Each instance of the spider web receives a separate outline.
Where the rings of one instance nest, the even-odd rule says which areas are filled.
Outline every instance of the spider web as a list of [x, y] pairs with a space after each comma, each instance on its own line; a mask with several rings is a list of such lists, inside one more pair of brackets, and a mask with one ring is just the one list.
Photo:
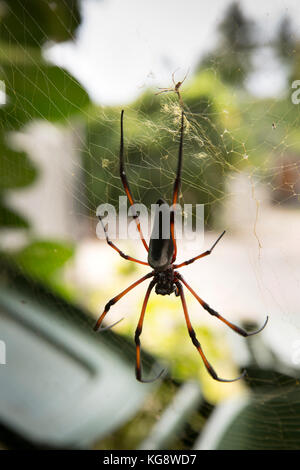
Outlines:
[[[299, 109], [291, 103], [290, 87], [281, 96], [261, 99], [223, 84], [218, 72], [218, 61], [222, 56], [199, 71], [191, 71], [180, 90], [185, 112], [184, 155], [180, 204], [204, 204], [206, 230], [204, 240], [201, 233], [192, 241], [178, 240], [178, 262], [188, 259], [209, 248], [224, 228], [227, 232], [212, 255], [181, 270], [182, 274], [201, 297], [229, 320], [252, 328], [262, 323], [269, 314], [269, 323], [263, 333], [248, 340], [237, 337], [222, 324], [207, 315], [187, 292], [186, 297], [192, 322], [208, 358], [222, 377], [237, 377], [240, 368], [249, 367], [248, 383], [218, 384], [209, 378], [188, 336], [179, 299], [151, 295], [141, 341], [143, 347], [166, 363], [174, 381], [199, 379], [208, 403], [218, 403], [231, 396], [259, 390], [254, 409], [250, 409], [250, 427], [257, 430], [257, 410], [263, 399], [269, 404], [270, 409], [263, 424], [259, 423], [261, 432], [272, 442], [276, 438], [283, 449], [298, 446], [288, 434], [275, 437], [273, 426], [279, 429], [287, 419], [289, 424], [298, 417], [299, 331], [299, 275], [298, 271], [300, 174], [299, 151]], [[62, 115], [63, 124], [41, 122], [43, 109], [25, 108], [25, 119], [19, 118], [14, 126], [7, 115], [1, 125], [11, 145], [26, 152], [39, 169], [44, 192], [40, 193], [39, 178], [34, 186], [9, 194], [11, 204], [30, 218], [34, 237], [63, 239], [75, 241], [77, 254], [64, 271], [64, 282], [74, 291], [73, 300], [89, 308], [96, 318], [108, 300], [146, 272], [146, 268], [124, 261], [102, 241], [96, 238], [96, 209], [99, 204], [109, 202], [118, 208], [119, 196], [124, 195], [118, 173], [120, 107], [103, 107], [91, 102], [86, 107], [74, 104], [74, 116]], [[124, 124], [127, 174], [135, 201], [145, 203], [148, 208], [161, 197], [170, 202], [178, 154], [181, 107], [175, 92], [156, 95], [158, 86], [173, 86], [160, 83], [151, 77], [138, 99], [125, 106]], [[2, 52], [12, 78], [12, 91], [15, 78], [20, 76], [44, 97], [49, 108], [58, 108], [51, 92], [41, 85], [42, 78], [60, 95], [64, 93], [22, 41], [11, 36], [12, 44], [17, 44], [21, 52], [36, 68], [36, 75], [29, 76], [18, 62], [11, 62], [8, 50]], [[108, 312], [108, 323], [126, 317], [114, 330], [132, 339], [146, 287], [144, 283]], [[142, 244], [135, 240], [115, 241], [124, 252], [140, 259], [147, 259]], [[20, 246], [31, 238], [9, 233], [2, 236], [3, 246]], [[80, 41], [80, 36], [73, 35], [58, 13], [58, 19], [74, 41]], [[16, 96], [17, 108], [27, 97], [25, 91]], [[245, 435], [235, 434], [245, 448], [249, 444]], [[51, 41], [42, 24], [37, 25], [33, 15], [33, 24]], [[61, 66], [61, 72], [76, 85], [77, 81]], [[199, 431], [203, 424], [195, 420], [194, 431]], [[168, 391], [155, 393], [168, 397]], [[260, 447], [259, 442], [254, 440], [253, 447]], [[280, 379], [282, 373], [286, 373], [286, 380]], [[155, 415], [158, 422], [162, 410]], [[20, 163], [19, 174], [25, 170]], [[290, 407], [291, 413], [281, 407]], [[48, 217], [39, 218], [41, 213]]]

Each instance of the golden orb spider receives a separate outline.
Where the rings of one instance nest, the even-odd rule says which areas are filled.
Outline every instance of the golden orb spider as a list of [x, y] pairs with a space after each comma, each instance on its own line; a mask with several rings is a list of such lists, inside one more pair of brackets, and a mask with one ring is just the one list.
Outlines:
[[122, 109], [121, 117], [120, 168], [120, 177], [130, 204], [133, 208], [133, 214], [141, 240], [148, 253], [148, 262], [139, 260], [125, 254], [109, 239], [106, 227], [99, 215], [108, 245], [118, 252], [122, 258], [144, 265], [152, 267], [152, 271], [136, 281], [108, 302], [93, 329], [103, 331], [114, 326], [117, 322], [107, 327], [101, 328], [101, 324], [111, 307], [130, 291], [145, 280], [152, 278], [145, 296], [139, 321], [135, 333], [136, 355], [136, 379], [141, 382], [152, 382], [160, 377], [164, 371], [163, 369], [153, 380], [146, 380], [142, 378], [142, 371], [140, 345], [140, 340], [146, 308], [151, 291], [155, 287], [156, 294], [169, 295], [175, 292], [175, 296], [180, 296], [188, 332], [193, 343], [200, 355], [208, 372], [213, 379], [222, 382], [233, 382], [245, 376], [245, 369], [239, 377], [232, 379], [221, 379], [206, 358], [191, 323], [189, 316], [183, 289], [183, 284], [188, 289], [206, 311], [220, 320], [240, 335], [247, 337], [259, 333], [267, 324], [268, 316], [260, 329], [249, 333], [229, 321], [214, 310], [203, 300], [195, 292], [179, 273], [177, 269], [190, 264], [201, 258], [210, 255], [217, 244], [226, 232], [224, 230], [209, 250], [179, 264], [174, 264], [177, 254], [177, 250], [174, 227], [174, 208], [177, 202], [181, 183], [181, 176], [183, 149], [184, 117], [184, 111], [181, 115], [180, 142], [176, 178], [174, 182], [172, 204], [170, 208], [161, 198], [156, 202], [159, 207], [164, 205], [168, 208], [170, 220], [170, 234], [169, 238], [163, 238], [161, 228], [162, 222], [161, 217], [158, 218], [159, 232], [159, 238], [153, 236], [154, 228], [151, 235], [149, 246], [144, 238], [138, 216], [135, 211], [133, 198], [130, 190], [125, 171], [124, 159], [123, 118], [124, 113]]

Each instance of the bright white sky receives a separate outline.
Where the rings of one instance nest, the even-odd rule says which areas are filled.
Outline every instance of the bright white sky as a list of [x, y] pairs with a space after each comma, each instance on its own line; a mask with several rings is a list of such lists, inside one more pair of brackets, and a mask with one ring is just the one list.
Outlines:
[[[92, 99], [101, 104], [108, 105], [127, 103], [134, 99], [149, 86], [170, 86], [172, 72], [178, 69], [174, 78], [182, 79], [189, 68], [190, 77], [201, 56], [215, 45], [217, 40], [216, 28], [232, 0], [82, 0], [83, 22], [74, 43], [56, 45], [47, 52], [47, 56], [56, 63], [67, 68], [86, 88]], [[285, 13], [289, 14], [298, 30], [300, 26], [300, 0], [239, 0], [246, 15], [255, 20], [261, 25], [266, 38], [274, 37], [275, 28]], [[267, 51], [256, 58], [257, 72], [248, 83], [252, 92], [261, 95], [275, 94], [281, 90], [284, 82], [284, 75]]]

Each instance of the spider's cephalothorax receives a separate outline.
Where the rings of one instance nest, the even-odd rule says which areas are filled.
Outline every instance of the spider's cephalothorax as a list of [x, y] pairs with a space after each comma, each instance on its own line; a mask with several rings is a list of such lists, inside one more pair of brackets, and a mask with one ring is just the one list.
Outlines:
[[154, 281], [156, 282], [155, 286], [155, 290], [156, 294], [165, 295], [169, 295], [176, 291], [176, 287], [174, 277], [174, 269], [170, 268], [164, 271], [156, 272], [154, 276]]
[[[139, 321], [135, 332], [136, 354], [136, 379], [142, 382], [152, 382], [153, 380], [142, 380], [142, 370], [140, 346], [140, 336], [142, 332], [144, 318], [149, 297], [155, 285], [155, 293], [162, 295], [171, 295], [174, 291], [176, 296], [180, 296], [188, 332], [193, 343], [200, 355], [207, 370], [213, 379], [223, 382], [231, 382], [241, 379], [245, 374], [245, 370], [240, 377], [233, 379], [224, 379], [220, 378], [206, 358], [190, 321], [183, 289], [183, 284], [207, 312], [224, 323], [237, 333], [245, 337], [254, 335], [262, 330], [266, 325], [268, 318], [260, 329], [249, 333], [229, 321], [214, 310], [201, 298], [196, 293], [176, 270], [210, 254], [224, 234], [222, 233], [210, 249], [193, 258], [175, 265], [177, 250], [174, 226], [174, 213], [180, 188], [183, 147], [184, 113], [182, 112], [181, 119], [180, 140], [177, 171], [173, 189], [172, 205], [170, 206], [161, 199], [157, 203], [157, 208], [149, 246], [143, 236], [138, 216], [135, 211], [134, 202], [128, 183], [124, 167], [123, 122], [123, 110], [121, 116], [120, 174], [121, 180], [131, 206], [141, 240], [148, 253], [148, 262], [142, 261], [125, 254], [109, 239], [106, 228], [99, 217], [103, 227], [107, 243], [123, 258], [144, 265], [152, 267], [152, 271], [136, 281], [107, 303], [94, 328], [101, 331], [112, 327], [101, 328], [102, 322], [111, 307], [136, 286], [147, 279], [151, 279], [145, 296]], [[181, 83], [180, 82], [174, 87], [177, 94]], [[162, 370], [154, 380], [161, 376]]]

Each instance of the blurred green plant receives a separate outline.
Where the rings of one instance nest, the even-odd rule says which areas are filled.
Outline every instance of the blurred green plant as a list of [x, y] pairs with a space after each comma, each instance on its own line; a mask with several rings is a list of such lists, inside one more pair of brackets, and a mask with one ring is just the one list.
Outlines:
[[[0, 229], [31, 229], [30, 222], [9, 205], [9, 195], [13, 190], [30, 186], [38, 176], [38, 171], [25, 153], [14, 149], [11, 144], [10, 133], [22, 129], [35, 120], [44, 120], [71, 125], [70, 118], [75, 115], [81, 115], [90, 103], [88, 94], [76, 79], [64, 69], [50, 64], [43, 57], [42, 48], [46, 43], [73, 40], [81, 20], [78, 0], [68, 0], [64, 2], [31, 0], [27, 2], [16, 0], [0, 3], [0, 79], [5, 85], [5, 103], [0, 108], [1, 129], [0, 134]], [[70, 243], [47, 240], [32, 240], [20, 251], [8, 253], [15, 262], [34, 279], [50, 284], [54, 289], [66, 292], [58, 280], [58, 272], [74, 253], [74, 248]], [[31, 238], [35, 236], [31, 232]]]
[[242, 87], [244, 84], [248, 75], [253, 69], [251, 58], [253, 50], [256, 46], [256, 34], [255, 23], [247, 18], [243, 12], [240, 4], [233, 2], [228, 8], [225, 15], [218, 28], [219, 40], [216, 48], [205, 56], [201, 61], [199, 67], [200, 70], [207, 67], [213, 69], [218, 75], [222, 81], [231, 85]]
[[25, 47], [32, 46], [40, 48], [47, 42], [51, 41], [56, 42], [61, 42], [69, 40], [73, 40], [77, 29], [81, 22], [80, 8], [78, 0], [64, 0], [63, 2], [55, 0], [26, 0], [26, 2], [19, 0], [6, 0], [1, 2], [0, 17], [0, 40], [7, 42], [9, 44], [14, 44]]
[[[235, 158], [235, 146], [239, 145], [231, 140], [224, 132], [225, 128], [239, 123], [239, 110], [229, 88], [217, 79], [211, 71], [203, 71], [194, 77], [184, 97], [187, 118], [184, 143], [184, 159], [182, 185], [182, 194], [185, 202], [206, 204], [206, 221], [212, 217], [214, 207], [223, 196], [226, 171], [230, 170]], [[176, 96], [168, 95], [154, 96], [153, 90], [147, 90], [124, 114], [125, 149], [127, 160], [126, 170], [136, 202], [142, 202], [149, 207], [160, 197], [170, 201], [178, 154], [180, 118], [181, 111]], [[120, 141], [120, 108], [103, 109], [95, 108], [94, 112], [89, 115], [87, 125], [87, 147], [89, 151], [83, 153], [87, 205], [93, 214], [99, 203], [108, 202], [117, 206], [119, 196], [125, 194], [119, 179], [118, 161]]]
[[230, 399], [216, 407], [212, 415], [210, 425], [205, 428], [199, 439], [198, 444], [202, 448], [213, 450], [298, 450], [300, 433], [298, 422], [298, 418], [300, 411], [300, 385], [299, 380], [277, 371], [278, 363], [274, 362], [274, 367], [265, 369], [253, 365], [247, 368], [248, 373], [247, 384], [251, 392], [238, 399]]
[[12, 260], [34, 281], [41, 282], [49, 286], [54, 290], [69, 297], [71, 296], [71, 288], [65, 283], [63, 283], [60, 274], [61, 269], [73, 256], [75, 252], [75, 248], [72, 243], [42, 240], [37, 240], [30, 243], [23, 248], [14, 252], [12, 255]]

